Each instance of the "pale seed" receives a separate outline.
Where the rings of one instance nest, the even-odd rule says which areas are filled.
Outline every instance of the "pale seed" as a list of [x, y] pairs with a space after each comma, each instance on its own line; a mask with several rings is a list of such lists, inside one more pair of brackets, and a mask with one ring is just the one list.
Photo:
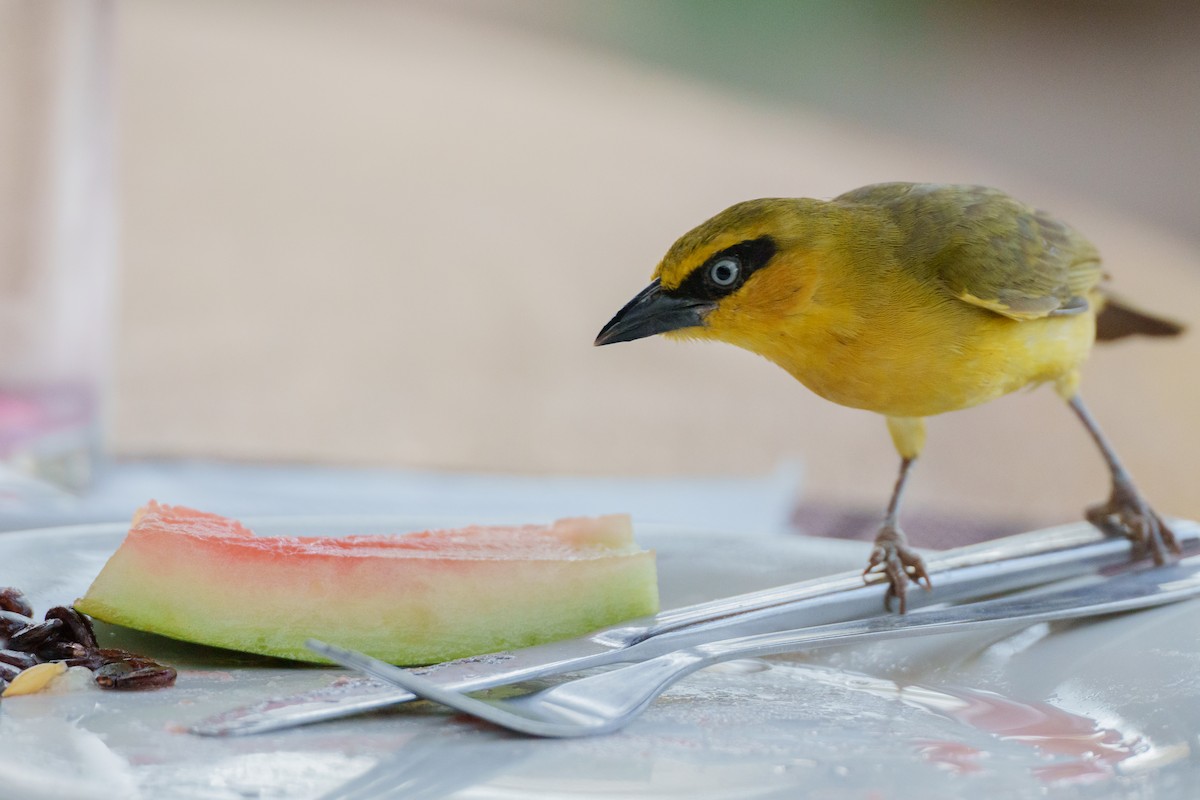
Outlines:
[[8, 697], [35, 693], [43, 689], [56, 677], [64, 673], [67, 668], [66, 664], [59, 662], [47, 662], [36, 665], [24, 670], [16, 676], [3, 692], [0, 697]]

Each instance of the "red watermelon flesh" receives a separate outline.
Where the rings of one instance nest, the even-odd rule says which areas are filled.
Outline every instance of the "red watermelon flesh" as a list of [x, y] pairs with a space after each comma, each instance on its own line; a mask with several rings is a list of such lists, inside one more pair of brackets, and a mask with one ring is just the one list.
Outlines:
[[75, 608], [100, 620], [192, 642], [293, 659], [317, 660], [303, 645], [308, 637], [323, 639], [399, 664], [420, 664], [521, 647], [582, 634], [630, 618], [655, 613], [658, 603], [654, 554], [635, 545], [629, 518], [623, 515], [560, 520], [548, 526], [481, 526], [397, 535], [366, 535], [343, 537], [258, 537], [235, 520], [204, 512], [151, 502], [135, 514], [131, 530]]

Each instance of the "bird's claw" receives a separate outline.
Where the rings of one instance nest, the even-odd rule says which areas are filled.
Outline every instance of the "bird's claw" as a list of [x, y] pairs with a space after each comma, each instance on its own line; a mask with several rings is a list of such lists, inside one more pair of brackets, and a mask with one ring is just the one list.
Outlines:
[[1135, 559], [1150, 554], [1157, 565], [1161, 565], [1171, 560], [1169, 554], [1180, 555], [1182, 550], [1173, 531], [1148, 504], [1132, 484], [1127, 481], [1115, 481], [1109, 498], [1106, 502], [1089, 508], [1085, 511], [1087, 520], [1105, 533], [1112, 536], [1125, 536], [1134, 543]]
[[905, 614], [907, 606], [907, 588], [910, 580], [924, 587], [928, 591], [931, 587], [931, 581], [921, 556], [909, 546], [903, 532], [893, 526], [885, 526], [876, 537], [875, 545], [863, 574], [864, 578], [877, 574], [885, 576], [889, 584], [884, 600], [885, 609], [890, 611], [893, 599], [897, 601], [898, 613]]

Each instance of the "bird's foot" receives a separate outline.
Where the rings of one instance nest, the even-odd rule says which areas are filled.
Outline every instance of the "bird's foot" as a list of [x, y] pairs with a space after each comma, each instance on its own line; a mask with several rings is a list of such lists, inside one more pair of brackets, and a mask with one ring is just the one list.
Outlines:
[[919, 554], [909, 546], [903, 532], [895, 524], [885, 524], [877, 535], [867, 568], [863, 572], [864, 577], [875, 574], [881, 574], [887, 577], [889, 587], [884, 599], [884, 608], [890, 611], [893, 598], [897, 601], [899, 614], [906, 613], [908, 584], [910, 580], [920, 585], [923, 581], [925, 590], [931, 589], [931, 583], [923, 560]]
[[1173, 532], [1143, 498], [1129, 480], [1115, 480], [1108, 501], [1086, 509], [1086, 519], [1105, 533], [1112, 536], [1127, 536], [1134, 544], [1135, 558], [1142, 558], [1149, 553], [1157, 564], [1161, 565], [1170, 560], [1169, 554], [1181, 554], [1180, 546]]

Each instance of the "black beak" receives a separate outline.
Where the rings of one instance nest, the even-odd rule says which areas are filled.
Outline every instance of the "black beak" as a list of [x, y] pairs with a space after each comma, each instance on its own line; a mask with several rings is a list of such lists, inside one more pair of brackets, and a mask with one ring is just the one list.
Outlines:
[[702, 325], [706, 314], [717, 307], [715, 302], [673, 297], [663, 293], [660, 282], [656, 279], [621, 309], [602, 329], [595, 340], [597, 346], [634, 340], [670, 331]]

